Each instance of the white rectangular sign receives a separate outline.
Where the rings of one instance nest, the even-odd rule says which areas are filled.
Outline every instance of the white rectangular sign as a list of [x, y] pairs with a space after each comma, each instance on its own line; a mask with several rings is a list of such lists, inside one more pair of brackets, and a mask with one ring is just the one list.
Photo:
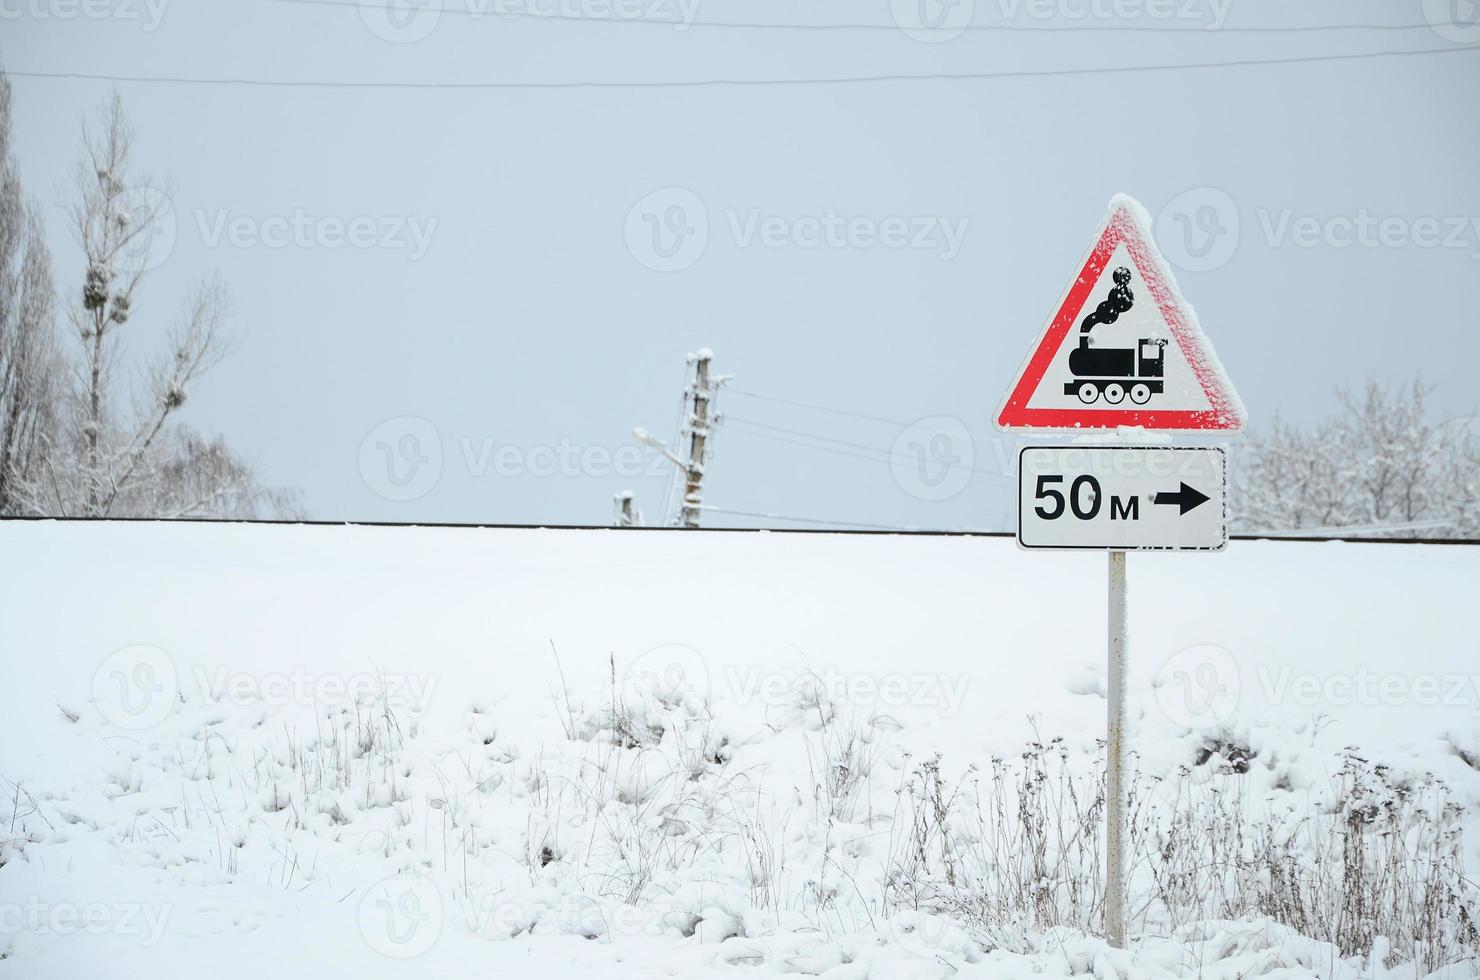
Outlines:
[[1019, 457], [1019, 497], [1018, 544], [1027, 549], [1152, 550], [1222, 550], [1227, 543], [1226, 454], [1220, 447], [1141, 447], [1062, 445], [1023, 448]]

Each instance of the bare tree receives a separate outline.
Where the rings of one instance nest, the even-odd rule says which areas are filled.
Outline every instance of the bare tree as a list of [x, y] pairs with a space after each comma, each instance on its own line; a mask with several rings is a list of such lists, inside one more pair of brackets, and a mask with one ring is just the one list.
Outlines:
[[250, 508], [265, 507], [270, 514], [297, 513], [290, 496], [264, 490], [251, 478], [251, 469], [220, 441], [208, 443], [189, 431], [174, 431], [173, 419], [195, 384], [230, 351], [233, 342], [224, 327], [230, 305], [224, 285], [215, 277], [200, 280], [189, 289], [162, 353], [140, 373], [124, 369], [120, 336], [137, 313], [136, 295], [154, 256], [157, 227], [170, 203], [162, 189], [132, 169], [133, 135], [116, 92], [82, 130], [82, 151], [73, 176], [75, 194], [69, 218], [85, 259], [84, 282], [67, 312], [80, 344], [80, 359], [73, 365], [66, 433], [46, 460], [46, 474], [32, 508], [49, 514], [95, 516], [260, 516]]
[[15, 160], [11, 151], [11, 88], [7, 77], [0, 71], [0, 513], [25, 512], [25, 502], [41, 474], [43, 460], [55, 442], [58, 430], [60, 354], [56, 336], [51, 262], [38, 209], [24, 199]]
[[1337, 390], [1341, 413], [1306, 431], [1276, 419], [1265, 433], [1250, 435], [1236, 471], [1235, 512], [1247, 531], [1346, 530], [1369, 536], [1480, 537], [1480, 419], [1470, 415], [1438, 426], [1430, 422], [1426, 399], [1431, 390], [1419, 380], [1391, 389], [1370, 379], [1359, 392]]

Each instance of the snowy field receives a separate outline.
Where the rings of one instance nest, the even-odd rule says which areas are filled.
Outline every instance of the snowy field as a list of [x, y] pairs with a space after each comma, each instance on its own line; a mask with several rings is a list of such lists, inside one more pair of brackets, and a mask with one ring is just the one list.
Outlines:
[[1097, 921], [1106, 559], [1102, 555], [1022, 553], [1007, 539], [828, 535], [10, 522], [0, 524], [0, 720], [0, 977], [524, 976], [701, 977], [796, 973], [835, 977], [1474, 977], [1474, 931], [1480, 852], [1480, 547], [1233, 542], [1223, 555], [1130, 555], [1131, 710], [1138, 830], [1131, 949], [1112, 950], [1084, 928]]

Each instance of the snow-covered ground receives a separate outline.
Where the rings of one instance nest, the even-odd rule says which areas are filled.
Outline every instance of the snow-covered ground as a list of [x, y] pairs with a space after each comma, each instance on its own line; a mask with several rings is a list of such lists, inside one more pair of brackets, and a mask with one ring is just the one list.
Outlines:
[[[979, 881], [1029, 880], [1033, 836], [991, 816], [1005, 798], [1013, 814], [1041, 784], [1040, 810], [1068, 824], [1051, 839], [1053, 902], [1094, 909], [1093, 874], [1077, 879], [1064, 849], [1100, 841], [1074, 833], [1074, 813], [1099, 812], [1059, 791], [1095, 787], [1104, 718], [1104, 556], [1021, 553], [1006, 539], [881, 536], [7, 522], [0, 525], [0, 720], [0, 976], [393, 976], [699, 976], [786, 972], [853, 978], [964, 976], [1420, 976], [1380, 954], [1415, 937], [1380, 937], [1377, 957], [1340, 959], [1335, 948], [1261, 915], [1184, 917], [1140, 906], [1131, 950], [1116, 952], [1065, 918], [1049, 929], [962, 906]], [[1322, 850], [1320, 819], [1376, 782], [1429, 820], [1404, 843], [1466, 831], [1454, 861], [1480, 872], [1480, 548], [1235, 541], [1225, 554], [1130, 556], [1132, 742], [1147, 795], [1173, 785], [1208, 821], [1232, 813], [1245, 825], [1316, 814], [1295, 850], [1316, 865], [1343, 855]], [[1151, 864], [1134, 869], [1141, 895], [1157, 888]], [[1457, 963], [1444, 976], [1474, 976], [1473, 964]]]

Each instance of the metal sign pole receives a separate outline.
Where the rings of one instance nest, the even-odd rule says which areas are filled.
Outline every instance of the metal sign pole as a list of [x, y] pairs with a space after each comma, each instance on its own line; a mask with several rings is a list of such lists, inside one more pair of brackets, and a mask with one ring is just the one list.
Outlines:
[[1125, 852], [1126, 793], [1124, 781], [1124, 741], [1127, 725], [1125, 694], [1127, 651], [1126, 616], [1126, 552], [1110, 550], [1108, 568], [1107, 793], [1107, 881], [1104, 911], [1104, 930], [1111, 947], [1125, 948], [1126, 921], [1125, 882], [1126, 871]]

